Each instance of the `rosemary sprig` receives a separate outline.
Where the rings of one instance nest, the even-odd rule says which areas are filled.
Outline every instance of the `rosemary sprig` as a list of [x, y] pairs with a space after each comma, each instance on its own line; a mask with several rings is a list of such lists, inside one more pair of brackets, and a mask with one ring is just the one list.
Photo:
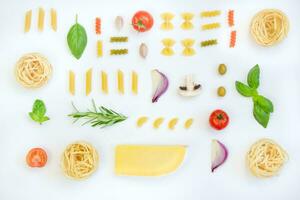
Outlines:
[[115, 124], [123, 121], [127, 119], [127, 117], [110, 109], [106, 108], [103, 106], [97, 107], [93, 99], [92, 102], [92, 110], [88, 109], [87, 112], [82, 112], [77, 109], [73, 103], [72, 104], [73, 108], [74, 106], [75, 112], [67, 116], [74, 118], [74, 123], [81, 119], [85, 119], [86, 121], [81, 125], [91, 124], [92, 127], [100, 126], [102, 128], [109, 126], [111, 126]]

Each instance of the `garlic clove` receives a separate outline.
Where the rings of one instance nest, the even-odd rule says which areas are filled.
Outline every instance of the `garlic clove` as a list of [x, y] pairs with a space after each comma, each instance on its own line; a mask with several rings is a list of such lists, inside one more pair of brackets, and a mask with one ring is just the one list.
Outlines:
[[124, 20], [123, 17], [119, 16], [117, 16], [115, 20], [115, 25], [118, 31], [119, 31], [123, 28], [124, 24]]
[[139, 53], [141, 57], [145, 59], [147, 57], [148, 53], [148, 48], [146, 44], [145, 43], [141, 43], [140, 47], [139, 48]]

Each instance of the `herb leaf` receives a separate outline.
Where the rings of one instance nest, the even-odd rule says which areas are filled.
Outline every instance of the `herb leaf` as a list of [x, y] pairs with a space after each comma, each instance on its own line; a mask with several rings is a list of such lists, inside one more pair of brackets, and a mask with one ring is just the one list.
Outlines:
[[259, 65], [256, 65], [249, 71], [247, 79], [248, 84], [251, 88], [256, 89], [259, 87], [260, 71]]
[[271, 114], [266, 112], [256, 103], [254, 103], [253, 114], [257, 122], [263, 126], [265, 129], [267, 126], [269, 121], [270, 115]]
[[46, 116], [45, 117], [46, 111], [46, 107], [43, 101], [38, 99], [36, 100], [35, 101], [33, 105], [32, 112], [29, 113], [29, 115], [33, 121], [37, 122], [41, 124], [44, 122], [49, 120], [50, 118]]
[[123, 121], [127, 119], [127, 117], [110, 109], [101, 106], [97, 108], [94, 101], [92, 101], [92, 105], [93, 105], [92, 109], [91, 109], [86, 112], [82, 112], [77, 109], [73, 104], [74, 109], [75, 107], [75, 112], [67, 116], [71, 117], [75, 119], [74, 123], [75, 122], [80, 119], [84, 119], [86, 120], [82, 125], [90, 124], [93, 128], [94, 127], [98, 126], [102, 128], [114, 125], [115, 124]]
[[241, 82], [237, 81], [236, 80], [235, 87], [236, 85], [236, 90], [243, 96], [248, 97], [252, 97], [256, 95], [257, 95], [257, 91], [255, 89], [251, 88], [245, 84]]
[[253, 101], [261, 107], [266, 113], [270, 113], [274, 112], [274, 107], [272, 102], [268, 99], [263, 96], [259, 95], [255, 97], [254, 96]]
[[87, 44], [87, 35], [84, 27], [77, 22], [77, 15], [76, 18], [76, 22], [70, 29], [67, 36], [67, 40], [69, 48], [74, 56], [75, 58], [80, 59], [84, 51]]

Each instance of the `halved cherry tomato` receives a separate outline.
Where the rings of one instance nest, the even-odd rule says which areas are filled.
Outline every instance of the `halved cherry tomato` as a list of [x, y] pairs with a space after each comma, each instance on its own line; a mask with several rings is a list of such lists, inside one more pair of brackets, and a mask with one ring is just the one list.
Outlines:
[[31, 167], [44, 167], [47, 162], [47, 153], [41, 148], [32, 148], [28, 153], [26, 157], [27, 164]]
[[221, 110], [215, 110], [210, 116], [209, 121], [210, 125], [215, 129], [217, 130], [221, 130], [227, 127], [227, 126], [229, 122], [229, 117], [225, 111]]
[[151, 29], [153, 25], [154, 21], [152, 15], [146, 11], [139, 11], [135, 13], [132, 19], [132, 24], [133, 28], [139, 32], [145, 32]]

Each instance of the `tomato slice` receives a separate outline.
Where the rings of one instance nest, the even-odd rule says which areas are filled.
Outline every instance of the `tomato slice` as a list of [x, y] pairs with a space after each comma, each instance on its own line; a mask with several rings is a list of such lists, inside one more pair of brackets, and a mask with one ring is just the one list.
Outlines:
[[217, 130], [221, 130], [225, 128], [226, 128], [229, 123], [229, 117], [225, 111], [221, 110], [215, 110], [210, 116], [209, 120], [210, 124], [213, 128]]
[[140, 11], [136, 12], [132, 19], [132, 25], [135, 30], [139, 32], [145, 32], [151, 29], [153, 25], [154, 21], [152, 15], [146, 11]]
[[26, 157], [26, 161], [29, 166], [32, 167], [44, 167], [46, 165], [47, 161], [47, 153], [41, 148], [32, 148], [28, 153]]

